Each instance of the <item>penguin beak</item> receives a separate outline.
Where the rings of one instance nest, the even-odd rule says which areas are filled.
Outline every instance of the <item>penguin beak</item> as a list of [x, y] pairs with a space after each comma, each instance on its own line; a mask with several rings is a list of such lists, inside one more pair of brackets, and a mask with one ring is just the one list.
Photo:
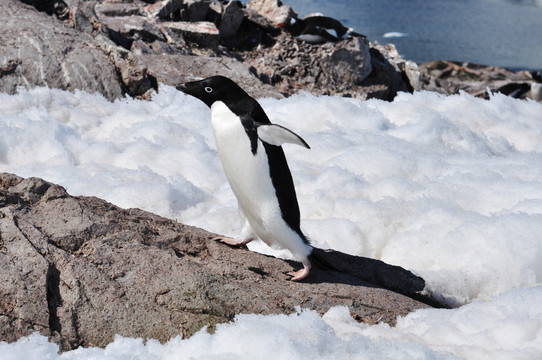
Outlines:
[[176, 85], [175, 88], [180, 91], [184, 92], [186, 91], [186, 87], [185, 84], [181, 83], [180, 83]]

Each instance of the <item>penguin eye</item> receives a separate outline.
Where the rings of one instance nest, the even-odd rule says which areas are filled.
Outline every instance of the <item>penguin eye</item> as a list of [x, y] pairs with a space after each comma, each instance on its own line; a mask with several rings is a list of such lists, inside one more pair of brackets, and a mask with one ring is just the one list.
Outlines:
[[206, 87], [204, 88], [205, 92], [210, 93], [214, 90], [213, 89], [212, 87]]

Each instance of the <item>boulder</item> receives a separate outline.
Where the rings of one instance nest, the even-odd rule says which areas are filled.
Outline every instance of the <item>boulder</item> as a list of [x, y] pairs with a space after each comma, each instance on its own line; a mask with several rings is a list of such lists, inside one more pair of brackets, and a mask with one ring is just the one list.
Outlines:
[[296, 14], [290, 6], [284, 4], [279, 0], [250, 0], [246, 6], [247, 9], [252, 10], [256, 12], [260, 15], [267, 19], [276, 26], [280, 24], [288, 23], [292, 17], [296, 17]]
[[205, 21], [209, 10], [210, 4], [208, 1], [196, 0], [184, 0], [184, 9], [182, 10], [181, 19], [192, 22]]
[[[347, 306], [358, 321], [394, 324], [397, 317], [430, 306], [417, 300], [430, 301], [419, 293], [424, 287], [424, 281], [401, 268], [378, 261], [346, 255], [338, 252], [318, 250], [337, 271], [315, 268], [304, 282], [288, 282], [286, 272], [291, 270], [295, 263], [255, 253], [243, 248], [233, 248], [213, 240], [214, 234], [136, 209], [122, 209], [95, 197], [72, 197], [61, 187], [36, 178], [24, 179], [11, 174], [0, 173], [0, 293], [0, 341], [10, 342], [37, 331], [59, 344], [62, 350], [93, 346], [104, 347], [114, 339], [115, 334], [130, 337], [153, 338], [164, 342], [177, 335], [190, 336], [203, 327], [231, 321], [236, 314], [245, 313], [267, 314], [294, 313], [298, 306], [324, 313], [332, 306]], [[391, 287], [407, 296], [383, 288]]]
[[175, 35], [174, 40], [178, 42], [180, 37], [189, 44], [191, 44], [197, 47], [201, 47], [215, 50], [218, 48], [219, 40], [219, 31], [213, 22], [202, 21], [200, 22], [164, 22], [160, 23], [161, 27], [166, 29], [171, 33]]
[[30, 88], [38, 86], [45, 86], [73, 91], [78, 89], [90, 92], [98, 92], [112, 100], [123, 96], [123, 91], [115, 67], [101, 49], [95, 46], [93, 37], [89, 34], [76, 30], [54, 17], [30, 7], [21, 5], [20, 1], [12, 0], [5, 0], [0, 15], [0, 54], [0, 71], [1, 75], [0, 92], [14, 93], [19, 86]]
[[322, 81], [336, 84], [338, 83], [349, 84], [352, 86], [361, 85], [363, 81], [372, 71], [371, 56], [369, 52], [369, 42], [364, 38], [358, 37], [354, 37], [336, 44], [328, 43], [329, 51], [326, 51], [326, 55], [321, 58], [320, 63], [320, 67], [323, 72]]
[[236, 1], [230, 1], [224, 8], [223, 10], [219, 27], [220, 36], [224, 38], [230, 38], [236, 35], [239, 29], [244, 18], [244, 13], [242, 9], [242, 5]]

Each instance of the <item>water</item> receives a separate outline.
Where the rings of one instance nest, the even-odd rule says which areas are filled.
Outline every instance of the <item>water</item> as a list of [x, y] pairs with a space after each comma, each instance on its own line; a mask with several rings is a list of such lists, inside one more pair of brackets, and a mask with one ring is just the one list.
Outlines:
[[[438, 59], [446, 60], [467, 61], [480, 64], [500, 66], [515, 69], [542, 70], [542, 0], [388, 0], [283, 0], [288, 4], [301, 16], [314, 12], [320, 12], [340, 20], [346, 25], [367, 36], [372, 41], [376, 40], [382, 43], [393, 42], [405, 58], [416, 61], [428, 61]], [[383, 37], [390, 32], [403, 33], [398, 37]]]

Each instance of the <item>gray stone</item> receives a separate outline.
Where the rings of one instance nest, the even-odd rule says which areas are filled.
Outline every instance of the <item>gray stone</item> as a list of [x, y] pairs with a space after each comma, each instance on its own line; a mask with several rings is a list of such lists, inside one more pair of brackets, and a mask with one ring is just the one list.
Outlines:
[[368, 41], [364, 38], [359, 37], [355, 37], [342, 41], [338, 44], [333, 44], [329, 43], [324, 45], [331, 48], [329, 52], [321, 60], [320, 65], [329, 83], [340, 82], [355, 85], [361, 85], [362, 81], [372, 72], [371, 57], [369, 51]]
[[277, 89], [270, 85], [261, 83], [252, 73], [250, 68], [246, 65], [234, 59], [228, 57], [177, 55], [162, 56], [156, 55], [144, 55], [137, 57], [138, 63], [147, 68], [148, 72], [157, 78], [158, 82], [168, 85], [175, 86], [176, 84], [217, 75], [222, 75], [231, 78], [253, 96], [257, 98], [269, 97], [278, 98], [283, 98], [283, 96]]
[[140, 39], [147, 42], [152, 42], [158, 39], [164, 41], [166, 40], [163, 35], [158, 24], [152, 19], [138, 15], [132, 15], [128, 16], [110, 17], [101, 18], [100, 21], [103, 27], [104, 25], [108, 29], [118, 33], [123, 36], [130, 39]]
[[162, 0], [149, 5], [144, 8], [144, 12], [145, 11], [149, 17], [157, 17], [163, 19], [170, 19], [174, 17], [176, 13], [180, 11], [183, 5], [183, 0]]
[[134, 15], [138, 15], [140, 12], [140, 8], [137, 4], [129, 3], [109, 3], [105, 2], [96, 4], [94, 9], [98, 18], [101, 19], [105, 17], [122, 17]]
[[[424, 285], [424, 281], [403, 269], [374, 260], [355, 257], [332, 251], [317, 250], [336, 271], [324, 270], [315, 266], [306, 282], [288, 282], [285, 272], [292, 270], [292, 263], [249, 251], [245, 248], [233, 248], [213, 240], [214, 234], [136, 209], [121, 209], [95, 197], [71, 197], [62, 187], [34, 178], [24, 179], [10, 174], [0, 173], [0, 297], [0, 341], [12, 341], [37, 331], [60, 344], [62, 350], [94, 346], [104, 347], [114, 339], [115, 334], [130, 337], [153, 338], [164, 342], [177, 335], [190, 336], [203, 327], [231, 321], [236, 314], [245, 313], [268, 314], [293, 313], [297, 307], [312, 309], [322, 314], [333, 306], [346, 305], [357, 320], [372, 323], [383, 322], [393, 325], [398, 317], [429, 306], [413, 299], [431, 300], [419, 294]], [[382, 287], [390, 287], [409, 295], [405, 296]]]
[[[219, 40], [219, 31], [214, 23], [202, 21], [203, 22], [163, 22], [159, 24], [171, 33], [176, 35], [182, 37], [183, 41], [193, 44], [197, 46], [215, 50], [218, 48]], [[174, 37], [175, 41], [179, 41], [179, 39]]]
[[259, 14], [270, 21], [273, 25], [277, 26], [280, 24], [288, 23], [292, 17], [296, 17], [295, 13], [289, 5], [285, 5], [279, 0], [250, 0], [246, 6], [247, 9], [256, 11]]
[[422, 89], [421, 74], [420, 70], [417, 64], [413, 61], [408, 60], [406, 61], [405, 61], [403, 66], [403, 70], [407, 77], [413, 89], [413, 90], [418, 91]]
[[72, 28], [56, 18], [22, 4], [15, 0], [5, 0], [0, 15], [0, 55], [0, 91], [12, 94], [17, 91], [17, 87], [32, 88], [38, 86], [45, 86], [72, 91], [78, 89], [90, 92], [99, 92], [111, 100], [124, 96], [115, 68], [106, 55], [94, 45], [94, 40], [91, 35]]

